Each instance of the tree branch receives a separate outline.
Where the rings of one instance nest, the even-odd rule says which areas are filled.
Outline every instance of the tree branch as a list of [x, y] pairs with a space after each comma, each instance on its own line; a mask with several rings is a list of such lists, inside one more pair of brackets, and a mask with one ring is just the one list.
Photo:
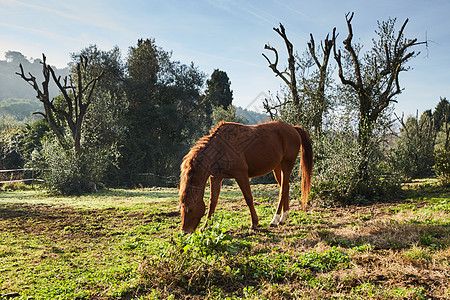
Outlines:
[[[288, 64], [289, 74], [287, 71], [283, 72], [279, 71], [277, 67], [278, 61], [278, 53], [276, 49], [266, 44], [265, 49], [273, 51], [275, 54], [275, 62], [273, 63], [269, 60], [267, 56], [263, 54], [264, 58], [269, 62], [269, 66], [275, 74], [281, 77], [283, 81], [287, 84], [290, 90], [295, 104], [298, 105], [299, 101], [295, 72], [295, 59], [293, 51], [293, 45], [289, 40], [286, 34], [284, 26], [280, 23], [280, 28], [273, 28], [273, 30], [279, 34], [283, 39], [285, 43], [287, 49], [288, 55]], [[286, 74], [289, 78], [285, 77]]]

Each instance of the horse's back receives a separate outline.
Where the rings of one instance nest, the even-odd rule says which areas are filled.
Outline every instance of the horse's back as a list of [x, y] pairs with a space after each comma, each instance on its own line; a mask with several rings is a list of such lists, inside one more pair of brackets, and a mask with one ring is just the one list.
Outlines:
[[284, 161], [290, 163], [294, 163], [297, 157], [301, 142], [299, 134], [293, 126], [279, 121], [267, 123], [254, 126], [254, 142], [246, 149], [245, 154], [246, 162], [248, 166], [248, 172], [250, 177], [265, 175], [277, 167]]

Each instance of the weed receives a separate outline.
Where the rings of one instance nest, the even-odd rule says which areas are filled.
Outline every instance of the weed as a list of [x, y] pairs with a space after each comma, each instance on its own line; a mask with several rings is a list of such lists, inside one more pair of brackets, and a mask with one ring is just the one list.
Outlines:
[[308, 268], [314, 271], [323, 273], [324, 272], [328, 272], [340, 268], [344, 268], [344, 269], [349, 267], [350, 258], [347, 252], [342, 251], [334, 247], [330, 250], [325, 251], [322, 253], [318, 252], [315, 250], [305, 253], [299, 260], [299, 265], [303, 268]]
[[432, 260], [432, 256], [428, 249], [416, 246], [411, 247], [413, 248], [406, 250], [403, 255], [418, 262], [423, 264], [424, 263], [426, 264], [431, 262]]
[[183, 251], [190, 252], [194, 253], [197, 256], [206, 256], [210, 255], [214, 252], [220, 252], [226, 250], [225, 241], [229, 241], [230, 239], [226, 234], [226, 230], [221, 226], [221, 222], [214, 221], [213, 225], [208, 226], [202, 230], [196, 231], [185, 238], [179, 238], [179, 247], [181, 247]]

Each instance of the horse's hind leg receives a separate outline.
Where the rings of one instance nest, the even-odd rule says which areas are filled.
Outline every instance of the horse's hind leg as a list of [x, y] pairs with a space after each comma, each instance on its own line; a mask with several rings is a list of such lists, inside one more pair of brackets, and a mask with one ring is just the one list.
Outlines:
[[252, 222], [252, 227], [253, 229], [257, 229], [258, 225], [258, 217], [256, 211], [254, 207], [253, 198], [251, 191], [249, 180], [247, 176], [242, 176], [238, 177], [235, 177], [236, 181], [238, 184], [242, 192], [250, 211]]
[[284, 224], [289, 216], [289, 185], [290, 175], [293, 168], [294, 163], [285, 162], [281, 164], [281, 166], [276, 168], [274, 171], [275, 176], [277, 181], [280, 186], [280, 198], [277, 210], [270, 224], [270, 226], [274, 227], [278, 225]]
[[278, 226], [278, 225], [280, 222], [281, 214], [283, 205], [282, 201], [282, 197], [281, 190], [282, 183], [281, 166], [279, 166], [273, 170], [274, 176], [277, 182], [280, 187], [280, 197], [279, 202], [276, 213], [275, 214], [272, 220], [269, 225], [269, 226], [274, 227]]
[[211, 219], [211, 218], [215, 211], [218, 200], [223, 179], [224, 178], [220, 178], [212, 176], [210, 178], [210, 199], [208, 211], [207, 218], [203, 227], [204, 229], [208, 224], [208, 223]]
[[280, 202], [282, 202], [283, 206], [283, 212], [280, 220], [280, 224], [284, 224], [289, 216], [289, 184], [291, 173], [295, 163], [295, 159], [294, 161], [287, 161], [284, 163], [282, 163], [282, 175], [281, 194], [281, 198]]

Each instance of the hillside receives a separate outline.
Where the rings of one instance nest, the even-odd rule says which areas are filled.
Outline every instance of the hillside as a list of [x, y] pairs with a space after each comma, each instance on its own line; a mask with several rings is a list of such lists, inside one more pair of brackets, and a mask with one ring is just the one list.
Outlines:
[[[36, 93], [33, 88], [18, 75], [15, 73], [20, 71], [19, 65], [22, 64], [25, 74], [31, 73], [34, 77], [35, 76], [39, 85], [43, 80], [41, 59], [37, 59], [29, 60], [19, 52], [12, 51], [8, 51], [5, 56], [6, 60], [0, 60], [0, 100], [11, 99], [26, 99], [22, 101], [5, 101], [9, 104], [2, 103], [7, 106], [6, 111], [13, 111], [17, 109], [21, 112], [26, 111], [35, 105], [33, 100], [36, 100]], [[57, 76], [65, 76], [69, 74], [69, 69], [67, 68], [60, 69], [53, 67]], [[52, 97], [58, 95], [58, 89], [52, 81], [49, 86], [49, 92]]]
[[5, 115], [14, 116], [17, 120], [21, 121], [30, 116], [35, 112], [39, 111], [43, 109], [42, 105], [40, 101], [36, 99], [17, 99], [7, 98], [5, 99], [0, 99], [0, 116]]
[[239, 106], [237, 107], [236, 108], [236, 115], [239, 115], [243, 116], [244, 120], [246, 120], [249, 122], [246, 124], [252, 125], [260, 123], [266, 121], [268, 118], [269, 117], [265, 114], [250, 110], [245, 109]]

